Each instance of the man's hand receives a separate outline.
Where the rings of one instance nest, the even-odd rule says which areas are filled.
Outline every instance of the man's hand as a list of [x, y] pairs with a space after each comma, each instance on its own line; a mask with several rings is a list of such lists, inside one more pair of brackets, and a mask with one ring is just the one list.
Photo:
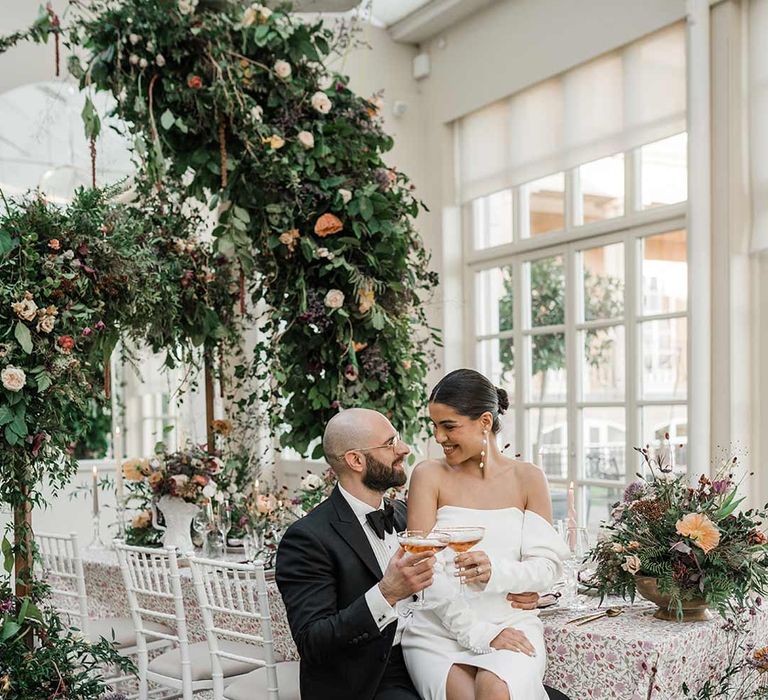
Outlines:
[[471, 584], [481, 589], [484, 589], [491, 577], [492, 570], [491, 561], [484, 551], [474, 550], [457, 555], [454, 561], [457, 571], [455, 575], [461, 577], [466, 584]]
[[390, 561], [382, 579], [379, 583], [379, 587], [384, 598], [393, 606], [399, 601], [407, 598], [431, 585], [433, 578], [433, 569], [436, 562], [434, 554], [430, 552], [406, 556], [404, 550], [399, 548]]
[[539, 603], [539, 594], [534, 592], [529, 592], [525, 593], [509, 593], [506, 597], [513, 608], [524, 610], [532, 610], [537, 608]]
[[532, 657], [536, 656], [535, 649], [524, 633], [513, 628], [505, 628], [491, 643], [491, 647], [495, 649], [504, 650], [504, 649], [523, 653]]

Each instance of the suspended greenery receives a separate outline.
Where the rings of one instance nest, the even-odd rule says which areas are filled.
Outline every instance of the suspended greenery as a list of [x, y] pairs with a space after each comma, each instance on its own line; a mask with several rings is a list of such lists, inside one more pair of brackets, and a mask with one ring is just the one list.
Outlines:
[[[263, 394], [241, 393], [239, 408], [255, 400], [269, 400], [272, 431], [281, 434], [282, 444], [305, 453], [328, 419], [341, 407], [368, 405], [390, 414], [409, 438], [420, 432], [427, 359], [424, 341], [428, 336], [422, 294], [436, 286], [436, 276], [428, 270], [428, 256], [412, 223], [420, 208], [407, 178], [386, 165], [382, 158], [393, 142], [382, 130], [376, 98], [364, 99], [349, 89], [348, 79], [325, 68], [339, 38], [320, 23], [304, 24], [287, 13], [239, 3], [197, 3], [192, 0], [94, 2], [70, 25], [69, 42], [87, 49], [87, 59], [72, 58], [70, 70], [86, 86], [111, 92], [116, 101], [115, 113], [126, 123], [142, 163], [137, 188], [145, 193], [156, 185], [208, 203], [217, 210], [216, 251], [237, 258], [249, 297], [267, 310], [258, 325], [259, 337], [254, 361], [240, 361], [232, 370], [239, 383], [260, 379], [268, 386]], [[88, 134], [94, 137], [101, 125], [89, 102], [84, 113]]]

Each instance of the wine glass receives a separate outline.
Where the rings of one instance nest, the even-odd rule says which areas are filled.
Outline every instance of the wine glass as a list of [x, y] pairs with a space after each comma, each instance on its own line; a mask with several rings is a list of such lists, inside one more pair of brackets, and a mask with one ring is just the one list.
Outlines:
[[220, 505], [218, 510], [217, 527], [222, 537], [225, 555], [227, 550], [227, 542], [228, 534], [232, 526], [232, 512], [228, 501], [224, 501]]
[[566, 589], [569, 601], [569, 607], [579, 610], [593, 607], [590, 602], [583, 597], [578, 595], [579, 579], [579, 573], [587, 567], [585, 561], [590, 549], [590, 537], [587, 529], [582, 527], [568, 527], [566, 534], [566, 542], [571, 553], [570, 558], [565, 562], [564, 567], [566, 575]]
[[204, 508], [200, 508], [194, 517], [192, 523], [193, 530], [202, 538], [203, 556], [207, 558], [210, 554], [210, 551], [208, 535], [212, 525], [208, 511]]
[[[440, 531], [427, 532], [422, 530], [406, 530], [397, 534], [398, 544], [409, 554], [419, 554], [427, 552], [436, 554], [444, 549], [448, 546], [450, 539], [448, 535]], [[411, 610], [429, 609], [435, 605], [425, 603], [424, 592], [423, 590], [418, 593], [415, 601], [408, 606]]]
[[[468, 551], [482, 540], [485, 534], [485, 527], [458, 527], [454, 528], [441, 528], [440, 531], [449, 535], [449, 542], [448, 547], [456, 553], [457, 555]], [[466, 598], [466, 585], [463, 577], [459, 576], [460, 590], [460, 594], [462, 598]], [[458, 572], [458, 567], [456, 566], [454, 557], [454, 570]]]

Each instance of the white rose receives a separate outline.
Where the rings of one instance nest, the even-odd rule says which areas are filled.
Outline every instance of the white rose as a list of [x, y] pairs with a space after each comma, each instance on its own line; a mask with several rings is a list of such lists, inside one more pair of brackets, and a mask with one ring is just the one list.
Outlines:
[[310, 149], [314, 148], [315, 142], [313, 134], [307, 131], [302, 131], [298, 133], [298, 139], [302, 146], [306, 149]]
[[325, 114], [329, 113], [332, 107], [332, 102], [324, 92], [317, 91], [312, 97], [311, 100], [312, 107], [321, 114]]
[[215, 482], [211, 481], [202, 489], [202, 494], [207, 498], [213, 498], [217, 492], [217, 488]]
[[14, 392], [20, 391], [26, 385], [26, 376], [23, 370], [12, 366], [8, 366], [0, 372], [0, 377], [3, 387], [8, 390]]
[[49, 333], [53, 330], [55, 323], [55, 318], [50, 315], [46, 315], [39, 320], [37, 326], [37, 332]]
[[344, 302], [345, 296], [343, 292], [337, 289], [332, 289], [326, 294], [324, 302], [326, 306], [332, 309], [337, 309], [342, 307]]
[[292, 72], [291, 65], [287, 61], [281, 60], [277, 60], [274, 65], [274, 70], [277, 75], [282, 79], [286, 79], [290, 77]]
[[261, 122], [263, 115], [263, 108], [257, 105], [250, 110], [250, 114], [252, 119], [257, 122]]
[[141, 40], [141, 36], [134, 33], [130, 33], [132, 34], [129, 34], [129, 40], [132, 45], [134, 45], [138, 44]]
[[162, 67], [166, 65], [166, 61], [163, 55], [162, 54], [158, 54], [155, 58], [155, 62], [158, 67]]
[[129, 57], [129, 63], [132, 65], [137, 65], [139, 62], [139, 56], [135, 54], [131, 54]]
[[313, 474], [309, 474], [301, 480], [301, 488], [305, 490], [317, 490], [323, 486], [323, 482], [322, 478], [317, 475]]
[[12, 308], [19, 318], [28, 321], [33, 321], [37, 315], [38, 307], [36, 303], [30, 298], [25, 298], [24, 300], [12, 304]]
[[343, 203], [346, 204], [351, 200], [352, 196], [352, 192], [346, 189], [341, 189], [337, 190], [341, 196]]
[[141, 58], [139, 62], [139, 66], [142, 70], [143, 69], [147, 68], [148, 64], [148, 63], [147, 59], [143, 58]]
[[195, 9], [197, 4], [197, 0], [179, 0], [178, 5], [179, 10], [182, 15], [188, 15], [193, 13]]
[[637, 574], [641, 567], [641, 562], [638, 556], [634, 555], [630, 555], [625, 557], [624, 562], [621, 566], [621, 568], [632, 575]]
[[328, 75], [322, 75], [318, 80], [318, 86], [319, 90], [324, 91], [329, 90], [333, 84], [333, 78]]
[[146, 45], [147, 51], [151, 52], [150, 53], [154, 52], [155, 48], [155, 46], [153, 42], [152, 41], [148, 41]]

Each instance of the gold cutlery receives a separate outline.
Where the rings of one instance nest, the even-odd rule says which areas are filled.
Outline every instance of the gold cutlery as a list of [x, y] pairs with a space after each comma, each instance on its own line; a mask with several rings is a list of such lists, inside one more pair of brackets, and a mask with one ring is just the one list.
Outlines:
[[596, 614], [592, 614], [585, 616], [575, 618], [565, 623], [566, 625], [568, 624], [575, 623], [577, 627], [590, 622], [605, 617], [616, 617], [620, 615], [625, 611], [621, 608], [609, 608]]

